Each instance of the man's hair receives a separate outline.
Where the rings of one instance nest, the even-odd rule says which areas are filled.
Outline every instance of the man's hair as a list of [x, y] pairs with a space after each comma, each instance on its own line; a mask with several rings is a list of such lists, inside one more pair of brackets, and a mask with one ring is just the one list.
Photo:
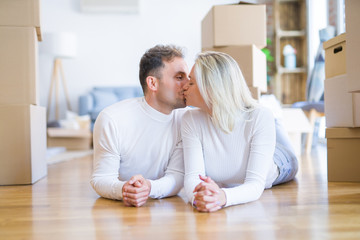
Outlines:
[[155, 47], [148, 49], [142, 57], [139, 66], [139, 78], [144, 94], [146, 93], [147, 87], [146, 78], [149, 76], [153, 76], [161, 80], [161, 69], [165, 66], [164, 61], [168, 62], [172, 60], [176, 57], [184, 58], [184, 55], [182, 49], [176, 46], [172, 45], [156, 45]]
[[212, 110], [212, 120], [215, 125], [228, 134], [233, 130], [236, 120], [242, 113], [251, 111], [255, 109], [257, 105], [256, 101], [252, 97], [249, 89], [246, 84], [245, 80], [237, 63], [232, 57], [227, 54], [218, 52], [208, 52], [204, 52], [199, 54], [195, 61], [195, 66], [194, 71], [196, 80], [200, 93], [208, 107]]

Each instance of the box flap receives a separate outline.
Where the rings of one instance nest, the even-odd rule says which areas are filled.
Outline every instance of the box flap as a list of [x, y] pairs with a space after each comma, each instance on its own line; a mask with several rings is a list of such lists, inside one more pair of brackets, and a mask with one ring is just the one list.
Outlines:
[[341, 34], [335, 37], [330, 39], [330, 40], [324, 42], [323, 45], [323, 49], [327, 49], [330, 48], [335, 45], [339, 43], [347, 41], [346, 40], [346, 33], [342, 33], [344, 34]]
[[249, 0], [247, 1], [240, 1], [236, 4], [254, 4], [258, 5], [257, 1], [253, 0], [254, 1]]
[[36, 31], [39, 43], [40, 42], [42, 41], [42, 36], [40, 27], [36, 27]]
[[85, 129], [79, 129], [77, 130], [73, 129], [55, 128], [48, 128], [47, 130], [47, 134], [49, 137], [58, 138], [84, 138], [91, 137], [91, 133], [89, 130]]
[[360, 138], [360, 128], [326, 128], [326, 138]]
[[222, 4], [214, 5], [213, 7], [218, 6], [222, 6], [237, 5], [264, 5], [266, 4], [261, 4], [254, 0], [253, 1], [251, 0], [247, 1], [239, 1], [238, 3]]

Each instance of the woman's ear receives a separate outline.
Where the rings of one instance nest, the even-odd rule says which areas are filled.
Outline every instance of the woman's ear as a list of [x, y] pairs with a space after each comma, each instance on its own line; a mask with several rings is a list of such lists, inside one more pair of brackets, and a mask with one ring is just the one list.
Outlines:
[[156, 77], [152, 76], [148, 76], [146, 79], [147, 85], [149, 89], [149, 90], [153, 91], [157, 91], [158, 87], [158, 79]]

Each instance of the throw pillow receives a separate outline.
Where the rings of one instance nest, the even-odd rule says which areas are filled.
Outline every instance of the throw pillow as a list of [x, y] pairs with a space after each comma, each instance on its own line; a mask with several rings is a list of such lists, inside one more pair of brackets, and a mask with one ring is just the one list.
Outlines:
[[118, 98], [114, 92], [95, 90], [97, 91], [93, 91], [92, 94], [94, 98], [94, 110], [95, 112], [99, 112], [102, 110], [106, 107], [118, 102]]

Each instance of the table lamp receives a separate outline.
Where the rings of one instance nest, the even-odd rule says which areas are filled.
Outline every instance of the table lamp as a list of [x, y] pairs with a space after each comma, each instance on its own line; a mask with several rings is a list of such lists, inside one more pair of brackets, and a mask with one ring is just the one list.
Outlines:
[[59, 120], [59, 95], [60, 83], [62, 79], [62, 82], [64, 91], [68, 110], [72, 110], [70, 103], [63, 67], [62, 63], [62, 59], [75, 58], [77, 54], [77, 38], [75, 34], [62, 32], [60, 33], [44, 33], [43, 42], [41, 48], [44, 53], [51, 55], [54, 59], [53, 68], [48, 98], [47, 108], [47, 118], [49, 122], [49, 119], [51, 106], [52, 96], [53, 91], [55, 91], [55, 100], [56, 98], [55, 107], [55, 114], [56, 120]]

